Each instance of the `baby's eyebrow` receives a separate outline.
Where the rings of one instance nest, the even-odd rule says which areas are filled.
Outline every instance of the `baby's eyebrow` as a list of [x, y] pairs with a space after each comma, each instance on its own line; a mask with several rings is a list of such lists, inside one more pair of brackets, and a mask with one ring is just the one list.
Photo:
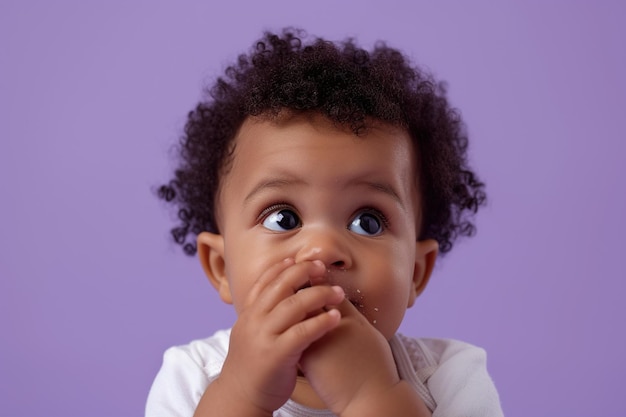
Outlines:
[[355, 181], [354, 184], [359, 185], [363, 185], [374, 190], [374, 191], [378, 191], [388, 195], [394, 199], [398, 203], [403, 207], [403, 201], [400, 196], [396, 191], [391, 184], [386, 183], [382, 182], [364, 181]]
[[[244, 199], [244, 204], [248, 203], [256, 195], [265, 189], [280, 188], [287, 186], [306, 184], [306, 181], [295, 178], [284, 178], [271, 178], [265, 179], [256, 184], [252, 190], [248, 193]], [[363, 186], [377, 192], [380, 192], [389, 196], [399, 204], [404, 207], [404, 202], [398, 193], [390, 183], [364, 180], [353, 180], [348, 183], [347, 186]]]
[[269, 178], [263, 180], [256, 184], [252, 190], [248, 193], [244, 199], [244, 204], [249, 202], [255, 195], [259, 193], [263, 190], [270, 188], [281, 188], [287, 186], [296, 185], [305, 183], [305, 181], [297, 179], [291, 178]]

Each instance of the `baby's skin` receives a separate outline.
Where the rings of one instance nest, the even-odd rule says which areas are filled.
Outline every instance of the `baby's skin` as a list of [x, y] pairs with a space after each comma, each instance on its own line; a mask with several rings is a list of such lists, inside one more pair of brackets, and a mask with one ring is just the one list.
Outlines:
[[220, 234], [204, 232], [198, 236], [198, 254], [207, 275], [225, 303], [233, 304], [238, 315], [231, 332], [229, 351], [219, 377], [208, 386], [196, 410], [196, 416], [270, 416], [290, 398], [308, 407], [329, 409], [338, 416], [424, 416], [431, 415], [418, 394], [399, 377], [388, 341], [394, 336], [406, 312], [426, 285], [438, 250], [434, 240], [417, 241], [420, 214], [419, 193], [414, 182], [415, 158], [407, 132], [387, 125], [375, 125], [363, 136], [355, 137], [351, 131], [340, 129], [320, 116], [290, 116], [280, 120], [248, 119], [238, 133], [232, 162], [222, 180], [217, 209]]

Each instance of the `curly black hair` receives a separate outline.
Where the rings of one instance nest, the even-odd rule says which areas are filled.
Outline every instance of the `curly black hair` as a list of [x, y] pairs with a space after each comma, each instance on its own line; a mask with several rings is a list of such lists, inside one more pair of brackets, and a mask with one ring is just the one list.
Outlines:
[[180, 223], [170, 231], [174, 239], [189, 256], [196, 253], [195, 237], [202, 231], [219, 232], [215, 218], [215, 199], [221, 175], [230, 163], [233, 149], [232, 141], [244, 120], [250, 116], [276, 117], [281, 111], [320, 113], [335, 123], [351, 129], [357, 136], [367, 130], [369, 120], [381, 121], [407, 130], [413, 141], [418, 163], [418, 173], [423, 213], [419, 239], [433, 238], [438, 241], [441, 254], [450, 251], [457, 237], [474, 235], [475, 227], [471, 219], [486, 199], [484, 186], [467, 164], [468, 133], [458, 111], [450, 107], [446, 95], [446, 86], [420, 68], [413, 66], [401, 52], [380, 42], [370, 51], [360, 48], [351, 38], [337, 44], [320, 38], [309, 39], [303, 31], [285, 28], [280, 34], [266, 32], [247, 54], [241, 55], [205, 93], [203, 100], [190, 113], [177, 150], [177, 165], [173, 179], [158, 188], [158, 197], [176, 206]]

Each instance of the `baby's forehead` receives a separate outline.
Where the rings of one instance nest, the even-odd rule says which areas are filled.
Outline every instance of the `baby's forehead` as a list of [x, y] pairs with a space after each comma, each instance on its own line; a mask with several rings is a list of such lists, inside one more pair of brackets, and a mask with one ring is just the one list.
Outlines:
[[[375, 119], [368, 119], [359, 130], [346, 123], [340, 123], [318, 112], [297, 113], [292, 111], [285, 111], [280, 113], [249, 116], [243, 121], [233, 140], [230, 153], [231, 163], [245, 153], [247, 158], [258, 158], [269, 153], [281, 153], [286, 158], [291, 158], [290, 152], [299, 154], [292, 157], [301, 159], [300, 146], [312, 146], [328, 150], [329, 153], [338, 151], [337, 144], [342, 144], [344, 148], [351, 146], [352, 153], [345, 154], [345, 159], [356, 160], [362, 159], [364, 163], [368, 163], [364, 156], [369, 152], [364, 148], [375, 148], [379, 153], [380, 162], [385, 163], [387, 159], [392, 160], [400, 156], [408, 159], [412, 177], [417, 177], [418, 168], [415, 145], [407, 129]], [[318, 159], [321, 154], [315, 154]], [[395, 169], [391, 165], [389, 169]]]
[[294, 172], [313, 161], [318, 169], [327, 169], [335, 173], [344, 174], [347, 170], [353, 173], [365, 173], [372, 172], [387, 173], [400, 172], [399, 176], [409, 183], [415, 185], [418, 171], [412, 140], [406, 130], [386, 123], [372, 121], [366, 130], [355, 132], [349, 126], [338, 123], [320, 114], [308, 113], [276, 117], [260, 116], [248, 117], [242, 124], [233, 142], [231, 167], [236, 166], [240, 169], [245, 165], [244, 169], [250, 173], [253, 166], [264, 171], [287, 166]]

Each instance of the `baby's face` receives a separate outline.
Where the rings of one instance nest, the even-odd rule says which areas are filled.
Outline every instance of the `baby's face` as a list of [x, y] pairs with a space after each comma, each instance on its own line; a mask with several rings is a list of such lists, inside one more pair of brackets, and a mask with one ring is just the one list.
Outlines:
[[415, 180], [415, 165], [412, 144], [407, 133], [403, 130], [384, 125], [373, 128], [365, 136], [357, 137], [348, 131], [339, 130], [321, 116], [298, 116], [275, 122], [259, 119], [247, 119], [235, 139], [234, 159], [230, 168], [223, 177], [218, 198], [218, 222], [223, 239], [225, 268], [231, 298], [236, 310], [240, 311], [252, 285], [264, 271], [286, 258], [293, 258], [297, 262], [320, 259], [326, 266], [328, 273], [317, 285], [333, 284], [343, 287], [349, 299], [365, 317], [389, 339], [397, 330], [405, 313], [421, 290], [423, 283], [415, 261], [423, 255], [416, 239], [419, 215], [419, 197]]

